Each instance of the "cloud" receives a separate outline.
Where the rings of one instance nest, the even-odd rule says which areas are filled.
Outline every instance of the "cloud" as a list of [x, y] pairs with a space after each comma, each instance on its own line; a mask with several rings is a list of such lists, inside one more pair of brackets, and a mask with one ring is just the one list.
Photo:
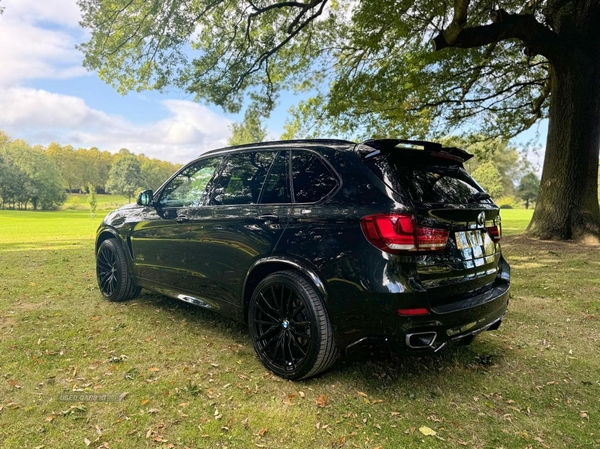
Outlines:
[[86, 73], [82, 66], [82, 55], [74, 46], [83, 39], [84, 33], [78, 26], [80, 14], [74, 0], [53, 0], [49, 1], [29, 0], [9, 0], [3, 3], [6, 9], [0, 19], [0, 87], [35, 79], [59, 79], [80, 76]]
[[3, 19], [10, 20], [14, 18], [18, 18], [20, 22], [31, 23], [45, 22], [52, 23], [73, 28], [78, 28], [81, 15], [75, 0], [3, 0], [2, 5], [5, 9]]
[[183, 100], [163, 100], [161, 103], [168, 117], [152, 123], [135, 124], [123, 117], [109, 114], [89, 107], [83, 99], [73, 96], [48, 92], [43, 90], [21, 87], [0, 90], [0, 128], [13, 138], [23, 138], [33, 144], [46, 145], [53, 141], [64, 144], [87, 148], [95, 146], [103, 150], [115, 152], [122, 148], [127, 148], [136, 154], [143, 153], [148, 156], [179, 163], [187, 162], [207, 150], [224, 146], [230, 133], [229, 126], [231, 122], [199, 104]]

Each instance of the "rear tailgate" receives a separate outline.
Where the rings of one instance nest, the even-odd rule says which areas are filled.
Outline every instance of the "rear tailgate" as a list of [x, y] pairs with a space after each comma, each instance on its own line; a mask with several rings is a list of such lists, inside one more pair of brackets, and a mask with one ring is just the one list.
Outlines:
[[383, 152], [363, 159], [364, 163], [390, 188], [396, 193], [400, 202], [411, 208], [417, 224], [424, 227], [445, 229], [449, 231], [445, 251], [414, 256], [416, 267], [415, 279], [427, 290], [430, 307], [434, 310], [445, 311], [453, 308], [448, 305], [457, 302], [461, 302], [470, 297], [479, 296], [492, 288], [500, 269], [501, 253], [499, 241], [501, 234], [499, 209], [484, 191], [464, 170], [460, 158], [441, 153], [411, 150], [398, 150], [390, 152]]

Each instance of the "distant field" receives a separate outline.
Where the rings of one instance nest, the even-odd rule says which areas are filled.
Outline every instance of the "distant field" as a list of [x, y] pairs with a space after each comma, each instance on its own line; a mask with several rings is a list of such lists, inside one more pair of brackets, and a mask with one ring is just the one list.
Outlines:
[[[97, 212], [111, 210], [128, 203], [127, 197], [118, 195], [98, 194], [96, 195], [97, 207]], [[89, 197], [87, 194], [68, 194], [67, 200], [62, 207], [63, 210], [90, 210]], [[135, 202], [135, 198], [132, 197], [131, 202]]]
[[502, 209], [501, 212], [503, 235], [511, 235], [523, 233], [530, 221], [533, 214], [533, 209], [525, 210], [527, 209]]

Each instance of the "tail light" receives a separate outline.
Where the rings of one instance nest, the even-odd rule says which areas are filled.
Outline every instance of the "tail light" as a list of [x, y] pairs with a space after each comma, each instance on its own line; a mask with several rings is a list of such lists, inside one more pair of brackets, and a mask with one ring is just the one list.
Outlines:
[[487, 231], [493, 242], [498, 243], [500, 242], [502, 235], [501, 225], [500, 224], [492, 226], [488, 227], [487, 226]]
[[420, 226], [415, 224], [414, 216], [409, 214], [377, 214], [363, 217], [361, 220], [361, 227], [364, 234], [368, 241], [376, 247], [386, 252], [394, 254], [408, 254], [442, 251], [446, 248], [449, 232], [448, 230]]

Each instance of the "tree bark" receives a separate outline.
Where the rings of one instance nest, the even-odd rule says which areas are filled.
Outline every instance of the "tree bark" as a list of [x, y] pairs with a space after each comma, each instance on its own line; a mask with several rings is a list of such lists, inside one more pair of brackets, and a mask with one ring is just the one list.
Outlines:
[[551, 90], [549, 112], [549, 125], [543, 169], [539, 193], [533, 217], [527, 231], [532, 236], [544, 239], [573, 240], [597, 243], [600, 238], [600, 213], [597, 188], [600, 139], [600, 52], [584, 52], [577, 48], [566, 59], [551, 64]]

